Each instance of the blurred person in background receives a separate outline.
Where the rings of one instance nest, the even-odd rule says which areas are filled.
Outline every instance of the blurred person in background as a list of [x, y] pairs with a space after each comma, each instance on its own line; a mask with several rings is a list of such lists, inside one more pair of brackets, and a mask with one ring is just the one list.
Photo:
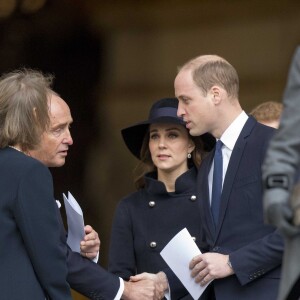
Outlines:
[[257, 121], [263, 124], [277, 129], [279, 126], [280, 118], [282, 113], [283, 107], [282, 103], [274, 101], [266, 101], [256, 106], [250, 113]]
[[300, 248], [300, 187], [299, 180], [300, 158], [300, 136], [299, 132], [300, 124], [300, 47], [298, 46], [295, 52], [291, 63], [286, 86], [283, 98], [284, 109], [283, 110], [279, 128], [274, 135], [270, 142], [263, 165], [264, 196], [263, 200], [264, 204], [265, 218], [267, 223], [277, 227], [283, 235], [285, 240], [282, 274], [280, 285], [278, 300], [298, 300], [300, 297], [300, 266], [299, 262]]

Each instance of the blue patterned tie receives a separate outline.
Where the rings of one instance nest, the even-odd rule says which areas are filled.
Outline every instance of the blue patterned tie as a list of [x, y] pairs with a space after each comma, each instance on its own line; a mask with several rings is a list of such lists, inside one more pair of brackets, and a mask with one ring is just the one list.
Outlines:
[[211, 211], [215, 225], [217, 227], [219, 214], [221, 197], [222, 188], [223, 166], [222, 150], [221, 150], [223, 143], [219, 139], [216, 144], [214, 158], [213, 180], [212, 188], [211, 207]]

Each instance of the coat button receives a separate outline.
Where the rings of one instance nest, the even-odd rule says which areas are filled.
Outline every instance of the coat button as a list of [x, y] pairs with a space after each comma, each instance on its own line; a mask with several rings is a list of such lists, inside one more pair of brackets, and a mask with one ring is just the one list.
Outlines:
[[196, 237], [192, 237], [193, 241], [195, 242], [196, 241]]
[[154, 207], [155, 205], [155, 201], [150, 201], [149, 204], [150, 207]]
[[157, 246], [156, 241], [155, 243], [154, 241], [150, 243], [150, 247], [153, 248], [155, 248]]
[[190, 198], [191, 201], [195, 201], [197, 197], [194, 195], [193, 194]]

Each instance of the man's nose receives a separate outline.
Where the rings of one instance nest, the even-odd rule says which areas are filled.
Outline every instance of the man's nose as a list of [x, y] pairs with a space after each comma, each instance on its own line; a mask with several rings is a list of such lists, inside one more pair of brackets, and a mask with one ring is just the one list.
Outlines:
[[66, 133], [66, 135], [63, 142], [69, 145], [72, 145], [73, 143], [73, 141], [71, 133], [69, 129], [68, 129]]
[[178, 103], [177, 116], [179, 117], [183, 117], [185, 113], [181, 103], [180, 102]]

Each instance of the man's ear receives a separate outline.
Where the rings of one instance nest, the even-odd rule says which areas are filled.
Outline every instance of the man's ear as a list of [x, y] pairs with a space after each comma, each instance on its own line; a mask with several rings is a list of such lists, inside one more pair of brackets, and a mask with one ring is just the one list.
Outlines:
[[220, 103], [222, 98], [222, 94], [223, 90], [218, 86], [214, 85], [216, 86], [213, 86], [210, 90], [210, 91], [214, 104], [218, 104]]

